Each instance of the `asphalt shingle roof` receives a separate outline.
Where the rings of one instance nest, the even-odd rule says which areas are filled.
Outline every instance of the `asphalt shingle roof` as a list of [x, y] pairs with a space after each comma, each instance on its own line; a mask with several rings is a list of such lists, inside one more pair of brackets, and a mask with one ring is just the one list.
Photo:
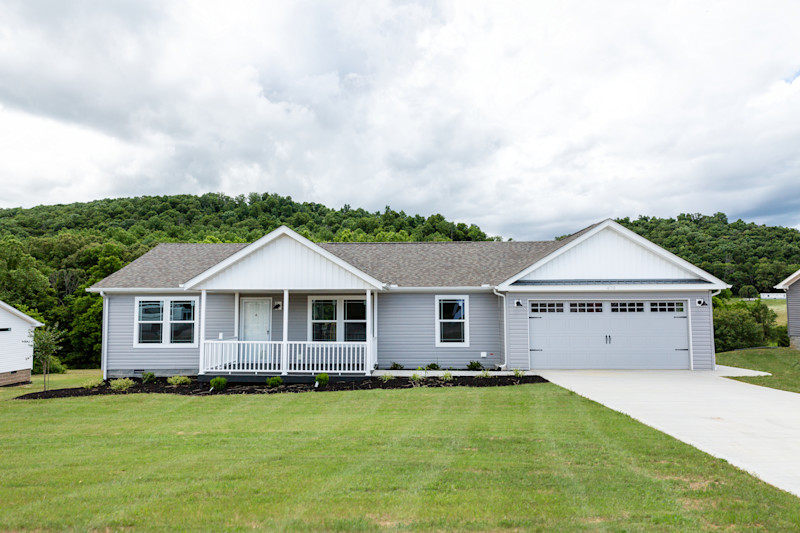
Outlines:
[[[479, 242], [404, 242], [382, 243], [319, 243], [319, 246], [381, 282], [406, 287], [475, 287], [484, 284], [496, 285], [508, 279], [595, 226], [591, 226], [560, 241], [516, 242], [483, 241]], [[243, 244], [165, 243], [157, 246], [122, 269], [93, 285], [93, 289], [130, 288], [176, 288], [247, 246]]]

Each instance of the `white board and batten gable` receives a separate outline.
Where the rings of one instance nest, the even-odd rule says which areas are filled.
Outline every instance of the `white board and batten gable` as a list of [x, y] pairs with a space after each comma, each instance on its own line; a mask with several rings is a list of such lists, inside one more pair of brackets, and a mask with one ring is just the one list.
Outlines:
[[43, 325], [43, 324], [0, 300], [0, 373], [23, 370], [32, 368], [32, 357], [33, 349], [30, 343], [30, 332], [35, 328]]
[[613, 221], [606, 220], [588, 232], [542, 259], [500, 285], [500, 290], [530, 290], [535, 286], [536, 291], [553, 290], [557, 291], [607, 289], [638, 291], [647, 290], [716, 290], [730, 287], [724, 282]]
[[286, 227], [282, 226], [201, 274], [183, 284], [184, 289], [218, 291], [262, 291], [295, 290], [379, 290], [383, 284]]

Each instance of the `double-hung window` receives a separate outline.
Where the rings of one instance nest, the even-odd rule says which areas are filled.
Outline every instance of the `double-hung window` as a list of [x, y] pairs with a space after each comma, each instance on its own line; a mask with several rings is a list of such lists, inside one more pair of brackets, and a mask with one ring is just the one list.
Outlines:
[[366, 310], [366, 300], [362, 298], [347, 296], [338, 297], [328, 296], [309, 297], [309, 340], [316, 342], [366, 342], [367, 321]]
[[134, 346], [144, 347], [149, 346], [157, 347], [172, 346], [194, 347], [198, 346], [197, 329], [197, 298], [189, 297], [161, 298], [137, 297], [135, 301], [134, 332]]
[[443, 347], [469, 347], [469, 297], [465, 295], [454, 296], [446, 295], [436, 295], [435, 300], [435, 328], [435, 345]]

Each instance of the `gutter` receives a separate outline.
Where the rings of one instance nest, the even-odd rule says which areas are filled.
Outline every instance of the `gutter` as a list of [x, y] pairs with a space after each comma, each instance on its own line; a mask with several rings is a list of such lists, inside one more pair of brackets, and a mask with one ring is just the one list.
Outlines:
[[504, 362], [502, 365], [498, 365], [499, 369], [505, 370], [508, 364], [508, 339], [507, 318], [508, 312], [506, 302], [506, 298], [505, 294], [499, 293], [495, 287], [491, 290], [494, 294], [502, 299], [503, 311], [503, 324], [504, 346]]

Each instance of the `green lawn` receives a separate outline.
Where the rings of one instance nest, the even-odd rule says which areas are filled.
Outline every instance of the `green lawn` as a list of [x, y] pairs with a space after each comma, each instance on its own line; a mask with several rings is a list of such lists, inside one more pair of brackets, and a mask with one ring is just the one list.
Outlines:
[[[102, 372], [99, 368], [89, 370], [70, 370], [64, 374], [51, 374], [49, 388], [54, 389], [79, 387], [86, 382], [94, 378], [98, 378], [102, 377]], [[0, 387], [0, 401], [32, 392], [37, 392], [43, 390], [42, 375], [33, 375], [31, 384], [4, 387]]]
[[685, 444], [552, 384], [484, 389], [451, 388], [245, 396], [185, 397], [166, 395], [131, 395], [31, 401], [7, 400], [0, 403], [0, 530], [129, 530], [133, 531], [316, 530], [713, 531], [787, 531], [800, 529], [800, 500]]
[[720, 353], [715, 356], [718, 364], [764, 371], [773, 375], [765, 377], [746, 377], [732, 378], [742, 381], [763, 386], [800, 393], [800, 351], [790, 348], [775, 348], [773, 349], [752, 349]]

